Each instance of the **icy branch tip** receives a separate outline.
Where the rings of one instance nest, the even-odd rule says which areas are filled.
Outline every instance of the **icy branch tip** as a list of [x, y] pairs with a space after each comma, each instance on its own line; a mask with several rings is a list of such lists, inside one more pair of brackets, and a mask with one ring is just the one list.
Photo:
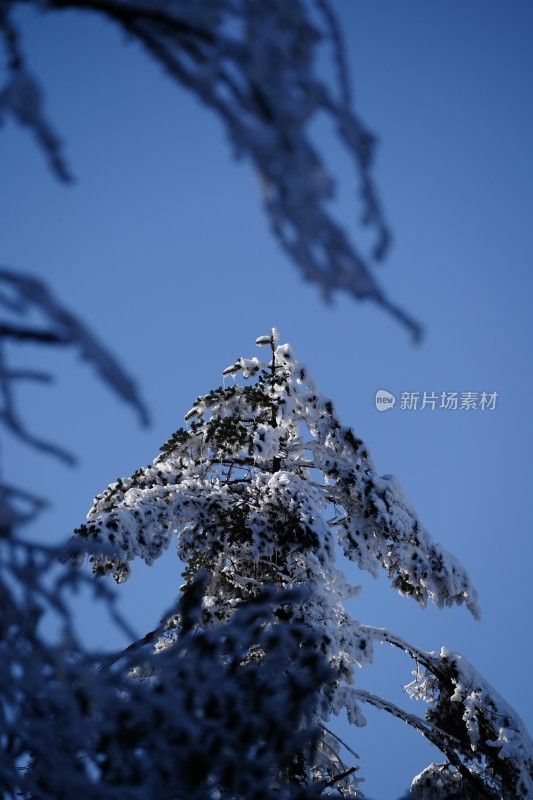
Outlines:
[[237, 372], [242, 368], [241, 363], [237, 362], [232, 365], [229, 366], [223, 370], [222, 375], [224, 376], [232, 374]]

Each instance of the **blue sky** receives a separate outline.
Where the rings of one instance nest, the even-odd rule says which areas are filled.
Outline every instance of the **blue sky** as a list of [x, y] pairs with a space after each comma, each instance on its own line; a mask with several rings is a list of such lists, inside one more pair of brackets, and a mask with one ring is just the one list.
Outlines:
[[[392, 629], [429, 651], [445, 647], [463, 652], [533, 728], [533, 699], [530, 686], [532, 540], [530, 502], [532, 407], [531, 352], [533, 121], [531, 102], [533, 9], [526, 0], [505, 4], [491, 0], [445, 3], [336, 0], [333, 4], [343, 23], [359, 113], [380, 139], [374, 173], [394, 236], [392, 251], [378, 272], [386, 292], [426, 326], [424, 342], [415, 348], [402, 328], [377, 308], [339, 296], [333, 306], [325, 306], [314, 288], [304, 283], [271, 236], [261, 207], [258, 181], [245, 161], [234, 161], [220, 122], [109, 26], [82, 14], [21, 15], [30, 62], [46, 87], [47, 109], [63, 138], [76, 182], [70, 189], [56, 183], [29, 134], [8, 123], [0, 131], [2, 263], [44, 277], [60, 299], [91, 326], [136, 377], [154, 420], [146, 431], [73, 354], [47, 354], [27, 348], [23, 358], [55, 368], [57, 384], [25, 391], [20, 402], [35, 430], [76, 451], [81, 462], [74, 472], [7, 441], [5, 470], [10, 479], [49, 497], [53, 504], [33, 532], [61, 542], [83, 519], [95, 494], [115, 478], [151, 461], [198, 395], [221, 382], [221, 370], [240, 356], [255, 355], [255, 338], [277, 325], [347, 424], [366, 440], [380, 472], [396, 474], [429, 531], [467, 566], [480, 592], [484, 621], [475, 624], [464, 609], [422, 611], [390, 590], [385, 579], [376, 582], [351, 570], [350, 577], [365, 590], [349, 607], [358, 620]], [[370, 712], [367, 730], [341, 728], [352, 747], [361, 754], [368, 797], [393, 800], [437, 753], [399, 723]], [[135, 568], [130, 582], [120, 589], [125, 609], [140, 634], [154, 626], [182, 583], [172, 551], [159, 565]], [[373, 395], [383, 387], [398, 396], [405, 391], [498, 391], [495, 411], [393, 410], [378, 414]], [[400, 700], [412, 667], [398, 655], [379, 650], [375, 669], [363, 671], [360, 684]], [[358, 237], [354, 174], [330, 130], [319, 130], [323, 147], [340, 178], [339, 215]], [[114, 637], [87, 598], [80, 598], [80, 621], [89, 642], [111, 644]]]

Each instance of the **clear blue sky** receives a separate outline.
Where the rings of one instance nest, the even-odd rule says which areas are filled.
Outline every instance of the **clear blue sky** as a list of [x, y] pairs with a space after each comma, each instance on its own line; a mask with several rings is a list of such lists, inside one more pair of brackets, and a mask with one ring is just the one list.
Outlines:
[[[10, 479], [51, 498], [53, 505], [34, 532], [59, 541], [82, 521], [96, 492], [151, 460], [190, 407], [193, 398], [221, 382], [221, 371], [237, 357], [255, 355], [254, 339], [276, 325], [336, 405], [342, 420], [367, 441], [380, 472], [396, 474], [430, 532], [465, 563], [480, 591], [484, 621], [475, 624], [463, 609], [423, 611], [391, 591], [385, 579], [375, 582], [351, 569], [350, 576], [366, 588], [350, 609], [361, 621], [390, 628], [430, 651], [444, 646], [464, 653], [533, 727], [533, 699], [531, 689], [531, 463], [532, 427], [531, 332], [533, 180], [531, 82], [533, 71], [533, 8], [527, 0], [454, 2], [335, 0], [345, 30], [359, 113], [380, 138], [375, 175], [394, 234], [394, 246], [379, 276], [389, 294], [425, 324], [426, 337], [416, 348], [402, 329], [378, 309], [339, 297], [333, 308], [324, 306], [314, 288], [304, 284], [270, 235], [260, 204], [259, 184], [247, 163], [234, 161], [220, 123], [110, 26], [82, 14], [24, 16], [25, 48], [47, 91], [48, 112], [62, 135], [77, 182], [71, 189], [57, 184], [30, 136], [10, 123], [0, 130], [1, 263], [44, 277], [61, 300], [91, 326], [136, 377], [153, 414], [153, 427], [141, 431], [130, 411], [111, 395], [73, 355], [26, 351], [25, 358], [55, 367], [57, 385], [29, 390], [20, 399], [34, 430], [70, 447], [81, 459], [75, 472], [8, 442], [6, 471]], [[439, 754], [399, 723], [369, 711], [367, 729], [342, 731], [361, 756], [368, 797], [395, 800], [418, 772]], [[155, 625], [182, 582], [172, 553], [153, 568], [137, 566], [129, 583], [120, 589], [125, 606], [140, 635]], [[375, 411], [373, 394], [382, 387], [390, 391], [498, 391], [495, 411]], [[360, 674], [360, 684], [402, 702], [402, 685], [410, 680], [410, 663], [380, 648], [375, 667]], [[340, 176], [339, 212], [349, 226], [357, 220], [352, 173], [332, 134], [321, 130], [323, 145]], [[111, 644], [113, 636], [87, 598], [80, 598], [80, 619], [91, 642]]]

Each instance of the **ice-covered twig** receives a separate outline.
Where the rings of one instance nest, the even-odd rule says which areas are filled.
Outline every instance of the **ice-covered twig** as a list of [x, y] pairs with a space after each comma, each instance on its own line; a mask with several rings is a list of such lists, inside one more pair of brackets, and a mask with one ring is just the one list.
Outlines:
[[73, 180], [63, 155], [61, 142], [45, 114], [42, 89], [38, 81], [27, 68], [19, 43], [18, 31], [9, 17], [9, 7], [15, 3], [3, 2], [0, 8], [0, 41], [3, 39], [9, 62], [9, 78], [0, 91], [0, 126], [5, 116], [12, 115], [19, 124], [28, 128], [33, 132], [47, 156], [51, 166], [59, 180], [67, 183]]
[[[90, 363], [110, 387], [126, 402], [135, 408], [143, 425], [148, 423], [148, 413], [145, 405], [140, 397], [134, 382], [127, 374], [105, 346], [97, 340], [87, 327], [63, 306], [59, 303], [42, 281], [32, 276], [17, 273], [4, 267], [0, 267], [0, 306], [5, 306], [8, 312], [17, 314], [19, 320], [33, 312], [39, 313], [44, 320], [46, 327], [36, 328], [32, 325], [15, 324], [11, 322], [0, 323], [0, 340], [31, 342], [38, 344], [67, 345], [77, 347], [82, 358]], [[2, 376], [8, 379], [12, 372], [4, 366]], [[8, 415], [13, 420], [12, 404], [7, 403], [10, 410]], [[8, 393], [11, 391], [4, 382], [3, 390]]]

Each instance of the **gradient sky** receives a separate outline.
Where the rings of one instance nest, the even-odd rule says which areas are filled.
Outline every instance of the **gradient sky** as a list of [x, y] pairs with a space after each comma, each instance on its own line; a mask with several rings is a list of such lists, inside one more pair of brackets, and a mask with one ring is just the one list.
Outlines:
[[[81, 460], [75, 471], [7, 441], [5, 470], [10, 480], [51, 498], [53, 505], [33, 531], [59, 542], [83, 520], [95, 494], [113, 480], [150, 461], [198, 396], [221, 382], [221, 371], [239, 356], [256, 356], [255, 339], [276, 325], [311, 372], [322, 392], [334, 400], [341, 419], [367, 441], [380, 473], [395, 473], [429, 531], [467, 566], [480, 592], [484, 620], [476, 624], [463, 609], [425, 611], [391, 591], [385, 579], [374, 581], [348, 566], [351, 579], [365, 589], [349, 606], [355, 618], [389, 628], [429, 651], [444, 645], [467, 656], [533, 728], [531, 678], [531, 463], [533, 396], [531, 353], [533, 121], [531, 102], [533, 7], [528, 0], [402, 1], [338, 0], [333, 3], [343, 24], [359, 114], [380, 139], [374, 175], [394, 234], [393, 249], [378, 274], [389, 295], [425, 325], [423, 344], [413, 347], [405, 331], [378, 309], [339, 296], [333, 306], [324, 306], [315, 288], [305, 284], [272, 239], [260, 203], [258, 181], [246, 161], [235, 162], [220, 122], [182, 89], [173, 85], [150, 60], [111, 26], [83, 14], [20, 14], [29, 61], [45, 85], [49, 115], [62, 135], [76, 184], [69, 188], [57, 184], [30, 135], [9, 122], [0, 131], [0, 262], [45, 278], [58, 297], [92, 327], [136, 378], [154, 417], [150, 429], [140, 429], [131, 411], [112, 396], [75, 355], [25, 350], [24, 360], [54, 368], [57, 384], [24, 391], [20, 402], [35, 431], [71, 448]], [[398, 798], [414, 775], [440, 754], [400, 723], [369, 710], [367, 729], [340, 729], [361, 756], [367, 796], [382, 800]], [[176, 595], [181, 581], [173, 550], [151, 568], [135, 564], [131, 581], [120, 589], [123, 605], [140, 635], [153, 627]], [[495, 411], [375, 411], [374, 394], [381, 387], [392, 392], [497, 391]], [[410, 661], [380, 647], [375, 666], [360, 674], [360, 684], [403, 703], [402, 685], [410, 681]], [[354, 175], [330, 130], [316, 133], [340, 179], [339, 214], [358, 236]], [[118, 641], [88, 597], [81, 597], [79, 615], [88, 642], [110, 646]]]

